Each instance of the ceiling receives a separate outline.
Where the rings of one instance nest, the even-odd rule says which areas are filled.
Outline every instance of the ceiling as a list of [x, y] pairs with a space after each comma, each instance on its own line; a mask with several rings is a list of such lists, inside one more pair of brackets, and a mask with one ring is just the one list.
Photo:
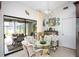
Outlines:
[[53, 10], [58, 7], [62, 6], [64, 4], [69, 2], [67, 1], [25, 1], [21, 2], [21, 3], [33, 9], [38, 10], [45, 11], [49, 8], [51, 10]]
[[[55, 10], [57, 8], [59, 8], [64, 5], [68, 3], [74, 2], [72, 1], [16, 1], [16, 3], [19, 3], [25, 6], [26, 7], [28, 7], [36, 11], [40, 11], [38, 12], [42, 11], [41, 12], [46, 14], [54, 12], [52, 11]], [[28, 12], [27, 9], [26, 11]], [[49, 9], [49, 10], [48, 11], [48, 9]]]

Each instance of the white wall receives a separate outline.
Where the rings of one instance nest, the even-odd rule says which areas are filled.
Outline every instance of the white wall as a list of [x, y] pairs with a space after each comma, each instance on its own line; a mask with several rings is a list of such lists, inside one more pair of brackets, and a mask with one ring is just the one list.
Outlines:
[[[55, 17], [59, 17], [60, 19], [60, 28], [59, 26], [60, 32], [59, 30], [60, 38], [60, 46], [68, 47], [69, 48], [76, 49], [76, 18], [74, 17], [76, 17], [75, 13], [76, 15], [75, 11], [75, 7], [73, 3], [71, 2], [69, 2], [69, 3], [62, 6], [58, 8], [53, 11], [54, 12], [53, 16]], [[68, 6], [68, 9], [64, 10], [62, 9], [65, 7]]]
[[38, 14], [37, 25], [37, 32], [43, 32], [44, 30], [43, 23], [43, 19], [44, 21], [45, 15], [41, 12], [40, 11], [36, 14]]
[[[6, 15], [18, 17], [24, 18], [28, 19], [37, 20], [37, 32], [42, 32], [43, 31], [43, 27], [42, 24], [43, 20], [42, 13], [38, 11], [34, 11], [36, 10], [30, 8], [25, 5], [22, 4], [18, 2], [12, 2], [14, 1], [10, 2], [3, 2], [3, 9], [4, 15]], [[25, 10], [27, 10], [28, 11], [30, 15], [28, 15], [30, 16], [26, 15]]]
[[3, 56], [3, 19], [2, 8], [0, 11], [0, 56]]
[[[25, 5], [21, 4], [20, 2], [16, 2], [12, 1], [13, 2], [9, 1], [5, 1], [7, 2], [3, 2], [3, 7], [4, 15], [8, 15], [13, 16], [24, 18], [36, 20], [36, 11], [32, 10], [34, 9], [29, 8]], [[29, 13], [29, 17], [28, 15], [26, 15], [25, 11], [26, 9]]]

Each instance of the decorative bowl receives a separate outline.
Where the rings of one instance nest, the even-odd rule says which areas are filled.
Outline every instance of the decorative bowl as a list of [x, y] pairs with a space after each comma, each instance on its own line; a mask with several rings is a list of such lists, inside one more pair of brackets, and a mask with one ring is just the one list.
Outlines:
[[40, 40], [40, 44], [46, 44], [46, 41], [42, 40], [41, 42]]

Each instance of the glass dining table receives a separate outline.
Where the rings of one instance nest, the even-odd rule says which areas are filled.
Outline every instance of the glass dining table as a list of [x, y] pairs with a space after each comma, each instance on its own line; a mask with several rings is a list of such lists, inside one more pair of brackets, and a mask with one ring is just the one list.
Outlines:
[[41, 44], [41, 40], [37, 41], [35, 43], [36, 48], [41, 49], [43, 49], [43, 55], [47, 55], [45, 54], [49, 55], [49, 48], [51, 44], [51, 41], [46, 41], [46, 43], [45, 44]]

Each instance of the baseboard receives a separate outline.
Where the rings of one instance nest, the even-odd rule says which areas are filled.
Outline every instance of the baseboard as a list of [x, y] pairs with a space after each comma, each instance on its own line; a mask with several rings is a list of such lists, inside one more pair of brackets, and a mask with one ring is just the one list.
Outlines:
[[77, 49], [67, 47], [63, 46], [58, 46], [61, 47], [67, 48], [70, 49], [75, 50]]

